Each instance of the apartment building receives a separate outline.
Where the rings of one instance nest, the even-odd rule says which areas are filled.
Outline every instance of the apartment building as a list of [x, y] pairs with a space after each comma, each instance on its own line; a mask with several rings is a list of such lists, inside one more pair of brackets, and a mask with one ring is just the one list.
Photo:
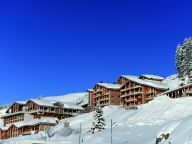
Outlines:
[[[148, 102], [158, 95], [168, 90], [168, 87], [160, 82], [158, 81], [151, 80], [141, 77], [126, 76], [126, 82], [120, 89], [120, 104], [124, 107], [132, 108], [136, 107], [141, 104], [147, 103]], [[121, 79], [124, 77], [120, 77]]]
[[90, 96], [92, 95], [93, 99], [92, 99], [91, 103], [93, 107], [93, 110], [96, 106], [100, 106], [102, 107], [110, 105], [119, 105], [120, 103], [120, 89], [122, 85], [118, 84], [104, 83], [98, 83], [94, 86], [93, 91]]
[[83, 108], [74, 104], [51, 100], [37, 99], [31, 99], [27, 101], [15, 102], [7, 109], [6, 114], [2, 116], [3, 123], [4, 123], [3, 127], [0, 127], [0, 139], [4, 138], [15, 137], [13, 136], [23, 135], [26, 133], [30, 133], [33, 131], [38, 132], [42, 130], [43, 130], [44, 126], [48, 126], [46, 125], [52, 126], [56, 124], [56, 121], [55, 119], [59, 120], [61, 119], [75, 116], [79, 114], [83, 111]]

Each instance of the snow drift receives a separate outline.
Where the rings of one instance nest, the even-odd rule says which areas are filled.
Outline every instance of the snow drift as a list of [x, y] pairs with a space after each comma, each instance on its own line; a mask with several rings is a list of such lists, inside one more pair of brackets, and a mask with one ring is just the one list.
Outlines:
[[[110, 106], [103, 109], [106, 122], [106, 129], [101, 132], [92, 135], [89, 131], [92, 125], [93, 119], [93, 112], [91, 113], [83, 114], [76, 117], [70, 118], [66, 120], [70, 123], [70, 126], [73, 131], [71, 135], [66, 137], [62, 137], [62, 132], [63, 122], [54, 128], [55, 135], [46, 143], [71, 144], [78, 144], [79, 135], [78, 133], [80, 122], [82, 126], [82, 132], [81, 137], [84, 144], [110, 144], [110, 120], [113, 119], [113, 144], [155, 144], [155, 141], [160, 135], [169, 133], [170, 135], [168, 139], [161, 142], [161, 144], [166, 144], [169, 142], [176, 144], [190, 144], [192, 141], [191, 133], [192, 129], [191, 122], [192, 124], [192, 98], [186, 98], [171, 99], [166, 96], [160, 96], [153, 101], [141, 106], [136, 110], [127, 110], [123, 108], [116, 106]], [[43, 142], [39, 135], [30, 135], [32, 136], [21, 137], [10, 139], [4, 142], [21, 143]]]

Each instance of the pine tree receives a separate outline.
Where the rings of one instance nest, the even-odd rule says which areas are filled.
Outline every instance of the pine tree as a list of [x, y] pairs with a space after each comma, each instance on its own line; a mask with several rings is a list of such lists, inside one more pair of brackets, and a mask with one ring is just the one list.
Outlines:
[[72, 134], [72, 130], [70, 126], [68, 121], [64, 121], [63, 124], [62, 134], [64, 137], [68, 136]]
[[189, 73], [188, 83], [191, 84], [192, 84], [192, 61], [190, 61], [189, 63], [189, 67], [190, 75]]
[[179, 74], [179, 77], [183, 77], [182, 66], [183, 55], [182, 50], [182, 46], [180, 45], [177, 46], [176, 55], [176, 64], [177, 70]]
[[52, 136], [53, 138], [54, 133], [53, 135], [51, 126], [47, 126], [49, 125], [45, 126], [44, 130], [45, 132], [45, 137], [48, 136], [49, 140]]
[[191, 64], [192, 60], [192, 38], [190, 37], [191, 38], [186, 38], [183, 43], [183, 45], [179, 45], [177, 46], [176, 55], [176, 62], [177, 70], [179, 74], [180, 79], [181, 78], [184, 78], [185, 76], [189, 77], [191, 74], [192, 68]]
[[101, 131], [105, 129], [105, 120], [103, 116], [103, 109], [102, 111], [101, 107], [97, 106], [94, 113], [94, 120], [93, 125], [91, 129], [91, 130], [93, 134], [97, 132]]

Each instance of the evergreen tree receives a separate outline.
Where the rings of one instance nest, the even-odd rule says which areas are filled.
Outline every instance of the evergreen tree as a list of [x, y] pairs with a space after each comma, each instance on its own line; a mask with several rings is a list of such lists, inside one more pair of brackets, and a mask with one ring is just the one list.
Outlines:
[[91, 130], [93, 134], [97, 132], [101, 131], [105, 129], [105, 120], [103, 116], [103, 109], [102, 111], [101, 107], [97, 106], [94, 113], [94, 120]]
[[188, 38], [184, 40], [183, 45], [179, 45], [177, 46], [176, 55], [176, 62], [177, 70], [179, 74], [180, 77], [183, 78], [186, 76], [188, 76], [188, 78], [191, 74], [192, 68], [191, 64], [192, 60], [192, 38]]
[[64, 121], [63, 124], [62, 134], [64, 137], [68, 136], [72, 134], [72, 130], [70, 126], [68, 121]]
[[192, 84], [192, 61], [190, 61], [189, 63], [190, 75], [189, 73], [188, 83]]
[[183, 58], [182, 51], [182, 46], [180, 45], [177, 46], [176, 55], [176, 64], [177, 70], [179, 74], [180, 77], [183, 77], [182, 68], [182, 62]]

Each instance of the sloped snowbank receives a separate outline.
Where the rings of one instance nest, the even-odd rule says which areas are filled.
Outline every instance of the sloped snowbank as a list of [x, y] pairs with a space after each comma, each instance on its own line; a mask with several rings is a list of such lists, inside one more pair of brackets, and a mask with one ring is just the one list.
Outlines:
[[[67, 137], [62, 136], [57, 134], [53, 137], [46, 143], [55, 144], [55, 143], [62, 144], [77, 144], [79, 135], [74, 131], [78, 131], [81, 122], [82, 128], [82, 134], [83, 144], [110, 144], [110, 120], [113, 119], [113, 144], [155, 144], [156, 137], [157, 137], [164, 133], [170, 133], [170, 137], [160, 144], [166, 144], [171, 141], [174, 144], [190, 144], [192, 141], [192, 124], [192, 98], [171, 99], [165, 96], [161, 96], [152, 101], [147, 104], [140, 106], [138, 110], [126, 110], [123, 108], [112, 106], [104, 108], [104, 116], [106, 120], [107, 125], [105, 130], [101, 132], [97, 133], [93, 135], [88, 132], [92, 124], [93, 118], [93, 113], [89, 113], [80, 115], [76, 117], [67, 119], [70, 123], [71, 128], [74, 130], [73, 134]], [[7, 142], [29, 143], [36, 142], [44, 142], [41, 140], [39, 135], [32, 135], [34, 136], [21, 137], [8, 140]], [[62, 122], [60, 125], [56, 126], [54, 130], [56, 133], [60, 133], [63, 126]]]
[[171, 90], [172, 89], [177, 88], [182, 82], [178, 77], [178, 75], [176, 74], [174, 75], [172, 75], [166, 78], [163, 82], [165, 84], [169, 86]]

